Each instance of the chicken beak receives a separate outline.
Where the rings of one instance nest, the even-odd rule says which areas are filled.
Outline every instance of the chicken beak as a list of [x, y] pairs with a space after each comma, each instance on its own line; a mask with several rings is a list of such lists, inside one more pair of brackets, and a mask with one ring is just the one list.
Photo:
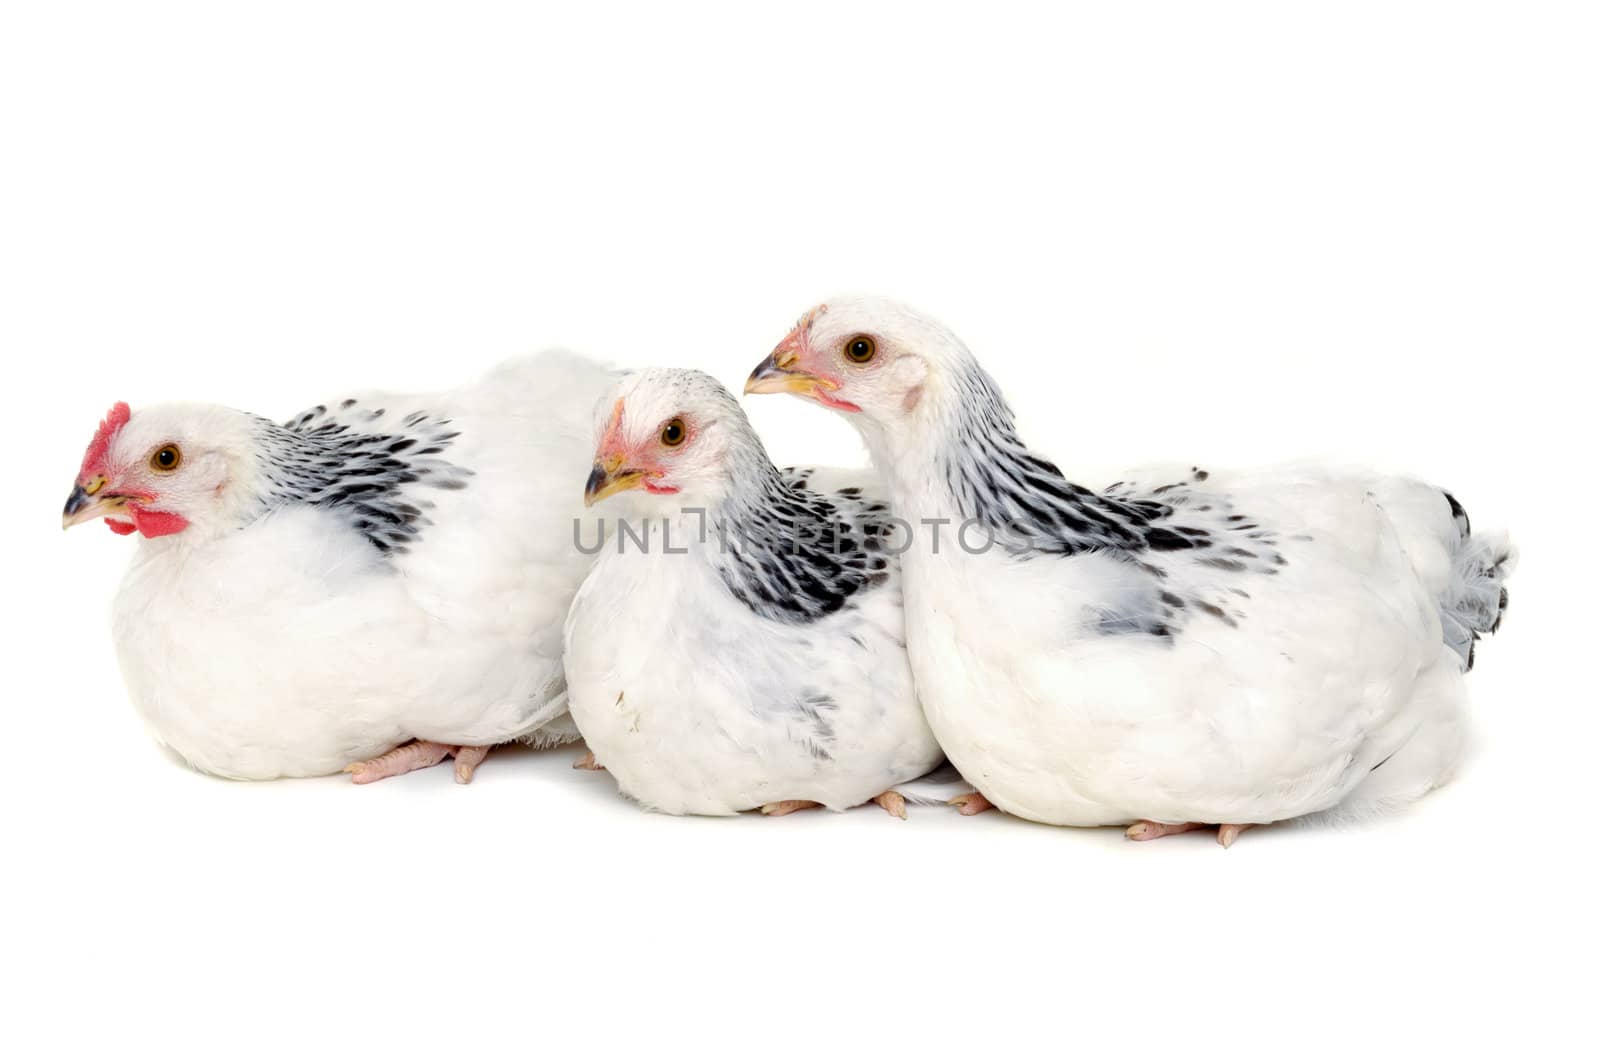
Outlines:
[[820, 378], [798, 367], [798, 355], [790, 349], [772, 354], [756, 368], [746, 383], [745, 394], [795, 394], [814, 399], [817, 392], [829, 384]]
[[623, 470], [624, 458], [615, 455], [596, 463], [587, 482], [585, 493], [585, 505], [590, 508], [610, 496], [640, 487], [645, 479], [645, 473], [639, 470]]
[[814, 401], [826, 407], [851, 413], [861, 413], [859, 406], [834, 396], [841, 387], [840, 383], [801, 368], [798, 363], [798, 356], [793, 350], [782, 350], [775, 353], [757, 367], [746, 383], [745, 394], [790, 394]]
[[107, 482], [105, 476], [98, 476], [88, 481], [75, 486], [64, 507], [62, 521], [63, 530], [98, 518], [111, 516], [123, 510], [126, 500], [123, 496], [101, 494]]

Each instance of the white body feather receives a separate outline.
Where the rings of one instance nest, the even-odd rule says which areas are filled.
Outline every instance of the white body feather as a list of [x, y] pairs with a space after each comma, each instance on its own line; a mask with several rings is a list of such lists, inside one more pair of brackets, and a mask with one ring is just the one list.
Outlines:
[[450, 419], [459, 434], [448, 458], [473, 473], [467, 489], [429, 493], [425, 532], [408, 550], [381, 555], [336, 512], [304, 506], [286, 506], [235, 532], [191, 543], [184, 534], [143, 541], [116, 600], [113, 633], [132, 701], [158, 740], [203, 772], [243, 779], [325, 775], [415, 737], [450, 744], [487, 745], [519, 739], [556, 742], [575, 738], [565, 707], [561, 662], [561, 622], [591, 560], [573, 546], [573, 518], [580, 512], [592, 407], [614, 376], [575, 356], [545, 355], [510, 362], [476, 386], [443, 395], [362, 397], [360, 405], [393, 411], [371, 425], [376, 431], [397, 426], [407, 410], [424, 408]]
[[[930, 721], [956, 767], [1000, 808], [1036, 821], [1071, 826], [1121, 825], [1140, 820], [1216, 823], [1274, 822], [1348, 804], [1348, 814], [1405, 803], [1448, 781], [1460, 758], [1467, 705], [1461, 658], [1441, 639], [1440, 596], [1448, 589], [1456, 531], [1439, 491], [1400, 480], [1360, 480], [1309, 471], [1230, 476], [1213, 472], [1207, 486], [1281, 533], [1286, 566], [1275, 575], [1185, 569], [1182, 554], [1158, 558], [1176, 587], [1215, 587], [1234, 596], [1245, 618], [1236, 625], [1198, 614], [1175, 640], [1107, 636], [1085, 629], [1084, 616], [1099, 603], [1121, 598], [1129, 567], [1101, 554], [1015, 559], [998, 549], [982, 555], [946, 548], [935, 554], [928, 534], [906, 556], [910, 651]], [[932, 485], [896, 496], [900, 512], [959, 518]]]
[[1404, 804], [1448, 780], [1460, 761], [1466, 718], [1464, 679], [1477, 637], [1498, 627], [1514, 557], [1504, 538], [1473, 536], [1464, 510], [1447, 493], [1416, 481], [1312, 468], [1229, 474], [1187, 467], [1093, 492], [1026, 447], [998, 387], [952, 332], [910, 308], [875, 298], [843, 298], [812, 309], [750, 378], [753, 391], [800, 393], [851, 417], [887, 477], [895, 514], [917, 527], [904, 561], [909, 650], [924, 709], [954, 766], [998, 807], [1035, 821], [1063, 825], [1270, 823], [1316, 813], [1354, 815]]
[[[699, 518], [669, 517], [672, 554], [663, 550], [663, 523], [654, 520], [648, 553], [629, 541], [610, 540], [576, 599], [567, 629], [567, 666], [571, 712], [591, 748], [625, 793], [650, 809], [672, 814], [733, 815], [779, 801], [810, 800], [834, 810], [853, 808], [931, 771], [944, 759], [918, 705], [903, 640], [904, 621], [897, 565], [883, 584], [858, 593], [854, 606], [800, 627], [763, 618], [732, 597], [710, 562], [721, 544], [713, 534], [702, 539]], [[871, 474], [822, 472], [819, 479], [871, 483]]]

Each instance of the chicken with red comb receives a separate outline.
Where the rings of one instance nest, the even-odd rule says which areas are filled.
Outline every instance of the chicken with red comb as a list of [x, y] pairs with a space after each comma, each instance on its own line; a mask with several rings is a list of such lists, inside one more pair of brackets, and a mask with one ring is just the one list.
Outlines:
[[455, 757], [457, 780], [468, 782], [491, 746], [518, 740], [553, 745], [574, 740], [561, 664], [563, 620], [591, 560], [577, 548], [572, 528], [582, 503], [572, 484], [589, 469], [591, 412], [615, 375], [586, 359], [555, 353], [511, 361], [472, 387], [423, 395], [350, 394], [281, 423], [226, 407], [202, 404], [114, 405], [89, 444], [63, 513], [65, 528], [98, 519], [139, 542], [114, 607], [114, 641], [131, 700], [157, 740], [201, 771], [230, 778], [257, 779], [349, 773], [368, 783]]

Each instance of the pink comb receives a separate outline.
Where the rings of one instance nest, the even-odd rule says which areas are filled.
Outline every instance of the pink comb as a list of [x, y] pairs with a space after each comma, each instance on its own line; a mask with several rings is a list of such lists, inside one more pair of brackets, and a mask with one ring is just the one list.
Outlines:
[[613, 453], [620, 453], [624, 448], [621, 431], [621, 427], [625, 411], [625, 401], [619, 398], [614, 405], [613, 410], [602, 438], [599, 448], [599, 454], [610, 457]]
[[795, 327], [776, 348], [774, 353], [797, 352], [803, 350], [809, 339], [810, 333], [818, 317], [826, 313], [829, 308], [824, 304], [810, 309], [800, 320]]
[[130, 420], [131, 410], [125, 402], [118, 402], [110, 410], [101, 423], [86, 452], [79, 474], [79, 481], [108, 472], [105, 466], [112, 443], [116, 435]]

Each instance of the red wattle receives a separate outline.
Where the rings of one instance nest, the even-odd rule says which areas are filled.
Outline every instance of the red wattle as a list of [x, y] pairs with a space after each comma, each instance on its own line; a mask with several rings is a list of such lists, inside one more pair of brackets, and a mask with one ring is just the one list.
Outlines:
[[136, 505], [129, 505], [128, 511], [133, 520], [134, 527], [147, 538], [156, 538], [181, 532], [188, 526], [187, 520], [176, 514], [146, 510]]
[[109, 518], [104, 521], [110, 529], [116, 534], [125, 536], [133, 533], [138, 529], [132, 524]]

